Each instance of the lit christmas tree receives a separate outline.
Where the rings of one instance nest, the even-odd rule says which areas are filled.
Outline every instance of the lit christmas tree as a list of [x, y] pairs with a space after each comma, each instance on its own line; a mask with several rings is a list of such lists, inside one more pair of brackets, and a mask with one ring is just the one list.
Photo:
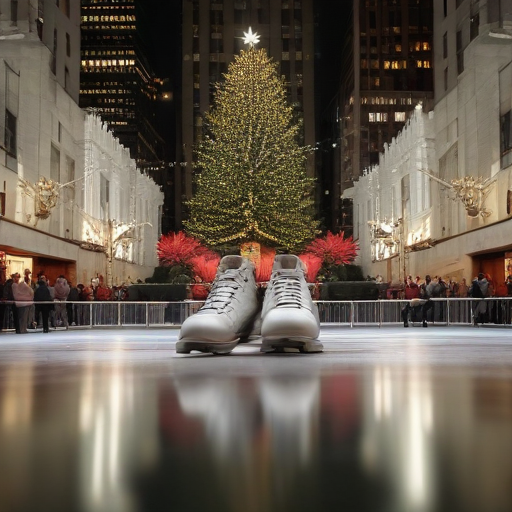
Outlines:
[[[255, 241], [265, 245], [294, 250], [299, 249], [316, 236], [318, 223], [314, 218], [312, 195], [314, 181], [305, 174], [306, 155], [311, 148], [298, 146], [298, 138], [301, 127], [295, 120], [292, 107], [287, 103], [285, 86], [278, 76], [275, 63], [271, 61], [264, 50], [256, 50], [248, 37], [245, 41], [250, 43], [249, 49], [240, 53], [229, 67], [223, 83], [217, 84], [212, 108], [205, 116], [206, 134], [197, 149], [197, 167], [201, 170], [196, 180], [197, 191], [190, 203], [190, 219], [186, 224], [187, 233], [201, 240], [208, 246], [217, 246], [228, 243], [240, 244]], [[248, 36], [256, 36], [250, 32]]]

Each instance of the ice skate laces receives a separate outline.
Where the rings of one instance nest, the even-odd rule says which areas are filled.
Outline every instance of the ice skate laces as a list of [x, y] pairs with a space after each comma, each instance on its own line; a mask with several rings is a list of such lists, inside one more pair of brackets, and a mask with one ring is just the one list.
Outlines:
[[231, 301], [237, 290], [241, 288], [240, 280], [244, 279], [236, 269], [228, 269], [215, 279], [209, 294], [204, 304], [201, 309], [204, 310], [211, 309], [216, 310], [223, 309], [230, 304]]
[[303, 296], [301, 284], [303, 277], [302, 275], [296, 272], [289, 272], [285, 273], [277, 273], [274, 279], [273, 291], [276, 303], [276, 307], [290, 307], [301, 308], [306, 306]]

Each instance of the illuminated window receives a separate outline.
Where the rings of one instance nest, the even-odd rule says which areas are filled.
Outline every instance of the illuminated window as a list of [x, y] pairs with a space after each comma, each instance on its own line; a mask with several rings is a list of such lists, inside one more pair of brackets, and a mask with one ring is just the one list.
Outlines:
[[395, 112], [394, 115], [395, 122], [405, 122], [406, 118], [406, 113], [404, 112]]
[[430, 51], [431, 49], [429, 42], [423, 42], [422, 45], [422, 50], [425, 51]]
[[390, 61], [384, 61], [383, 66], [385, 70], [391, 69], [390, 68], [391, 64]]
[[402, 48], [401, 44], [395, 44], [395, 52], [397, 53], [401, 53], [402, 49]]
[[369, 122], [387, 122], [388, 120], [388, 113], [384, 112], [385, 113], [376, 112], [378, 113], [369, 113]]

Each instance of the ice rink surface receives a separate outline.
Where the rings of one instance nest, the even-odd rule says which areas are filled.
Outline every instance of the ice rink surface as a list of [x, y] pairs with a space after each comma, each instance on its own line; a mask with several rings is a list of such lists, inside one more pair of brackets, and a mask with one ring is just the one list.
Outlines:
[[178, 329], [69, 330], [21, 335], [0, 333], [0, 511], [104, 512], [189, 511], [338, 511], [406, 512], [427, 511], [512, 511], [512, 327], [356, 327], [322, 327], [323, 354], [261, 354], [258, 339], [238, 346], [230, 356], [174, 353]]

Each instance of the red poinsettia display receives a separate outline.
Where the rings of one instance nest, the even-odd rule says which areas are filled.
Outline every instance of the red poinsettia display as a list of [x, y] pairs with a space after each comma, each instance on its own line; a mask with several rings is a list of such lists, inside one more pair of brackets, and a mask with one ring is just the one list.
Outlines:
[[271, 276], [272, 270], [273, 265], [276, 252], [273, 248], [269, 248], [265, 246], [261, 246], [260, 255], [260, 259], [256, 266], [256, 281], [259, 283], [264, 283], [269, 281]]
[[205, 255], [210, 251], [206, 248], [195, 238], [188, 236], [184, 232], [180, 231], [176, 233], [170, 233], [166, 235], [162, 235], [157, 244], [157, 254], [161, 265], [166, 266], [181, 265], [188, 266], [192, 265], [192, 260], [197, 257]]
[[220, 258], [218, 254], [212, 251], [208, 251], [201, 256], [194, 257], [191, 262], [194, 276], [195, 283], [192, 286], [192, 295], [195, 300], [204, 300], [208, 296], [210, 285], [215, 278]]
[[200, 256], [194, 257], [191, 262], [194, 274], [196, 281], [211, 283], [215, 278], [220, 259], [220, 256], [216, 253], [209, 251], [209, 252]]
[[339, 265], [352, 263], [357, 256], [358, 246], [351, 236], [345, 239], [343, 231], [335, 235], [328, 230], [326, 237], [317, 239], [305, 248], [305, 254], [311, 254], [321, 259], [324, 264], [334, 264]]
[[310, 253], [302, 254], [299, 257], [304, 264], [306, 268], [306, 281], [309, 283], [313, 283], [316, 281], [317, 275], [321, 268], [323, 263], [321, 258]]

